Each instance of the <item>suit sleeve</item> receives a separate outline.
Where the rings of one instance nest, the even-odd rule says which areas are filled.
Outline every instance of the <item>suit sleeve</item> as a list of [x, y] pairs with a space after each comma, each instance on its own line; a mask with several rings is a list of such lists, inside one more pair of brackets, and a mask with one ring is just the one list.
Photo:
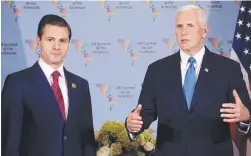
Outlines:
[[[138, 104], [141, 104], [142, 106], [141, 115], [143, 123], [143, 127], [142, 127], [141, 131], [137, 132], [129, 132], [127, 128], [129, 138], [133, 140], [141, 133], [151, 125], [151, 123], [157, 119], [156, 100], [155, 80], [155, 71], [157, 71], [153, 69], [153, 65], [152, 64], [148, 67], [143, 83], [142, 88], [138, 102]], [[133, 137], [133, 138], [131, 137], [132, 135]]]
[[84, 154], [83, 156], [96, 156], [96, 146], [95, 141], [94, 128], [93, 123], [92, 108], [91, 97], [89, 87], [88, 81], [87, 83], [87, 99], [86, 97], [87, 101], [86, 103], [87, 105], [89, 122], [87, 128], [88, 126], [87, 133], [86, 132], [84, 136], [85, 136], [83, 141], [84, 142], [83, 146]]
[[[230, 93], [231, 102], [235, 103], [235, 101], [233, 95], [233, 90], [235, 89], [237, 92], [242, 102], [249, 111], [251, 115], [251, 102], [246, 85], [244, 80], [243, 77], [240, 66], [239, 64], [236, 64], [233, 68], [231, 72], [232, 76], [231, 77], [230, 90], [229, 95]], [[239, 125], [238, 123], [238, 127], [241, 132], [248, 133], [248, 132], [250, 125], [245, 128], [245, 126], [240, 126], [240, 124], [243, 125], [242, 121]]]
[[2, 126], [2, 156], [19, 156], [20, 143], [22, 127], [23, 111], [23, 106], [22, 92], [20, 88], [20, 84], [18, 85], [19, 80], [18, 79], [14, 79], [14, 75], [10, 75], [6, 77], [5, 83], [2, 92], [2, 122], [1, 120]]

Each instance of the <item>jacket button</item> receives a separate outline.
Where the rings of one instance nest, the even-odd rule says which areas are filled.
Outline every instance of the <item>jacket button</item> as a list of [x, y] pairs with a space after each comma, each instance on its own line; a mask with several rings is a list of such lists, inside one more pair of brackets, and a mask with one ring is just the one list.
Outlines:
[[67, 140], [67, 136], [64, 136], [64, 140]]
[[187, 148], [187, 144], [184, 144], [184, 147]]

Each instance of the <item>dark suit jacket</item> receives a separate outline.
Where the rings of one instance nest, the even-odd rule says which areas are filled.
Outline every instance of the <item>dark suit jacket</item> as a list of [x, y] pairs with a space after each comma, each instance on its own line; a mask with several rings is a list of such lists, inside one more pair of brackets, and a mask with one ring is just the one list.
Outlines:
[[157, 139], [155, 156], [233, 156], [233, 150], [229, 124], [224, 122], [220, 115], [220, 109], [223, 103], [235, 102], [232, 93], [234, 88], [236, 90], [242, 100], [251, 113], [251, 105], [247, 89], [241, 73], [240, 66], [237, 62], [213, 53], [206, 48], [206, 50], [196, 85], [190, 109], [188, 110], [182, 87], [182, 81], [180, 63], [180, 52], [159, 60], [149, 65], [143, 84], [139, 100], [139, 104], [142, 104], [142, 108], [141, 115], [143, 119], [143, 129], [148, 128], [152, 122], [158, 118]]
[[[35, 63], [32, 67], [12, 74], [8, 75], [5, 82], [2, 93], [2, 156], [96, 156], [92, 114], [91, 101], [88, 82], [84, 79], [73, 74], [64, 69], [68, 89], [69, 105], [68, 116], [66, 121], [63, 120], [59, 107], [49, 83], [38, 63]], [[71, 87], [74, 82], [76, 84], [76, 88]]]

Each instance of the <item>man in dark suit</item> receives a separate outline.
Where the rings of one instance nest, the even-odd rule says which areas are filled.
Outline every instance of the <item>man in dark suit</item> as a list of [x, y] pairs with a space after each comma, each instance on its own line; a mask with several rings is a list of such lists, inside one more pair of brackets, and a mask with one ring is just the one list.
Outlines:
[[250, 120], [251, 103], [245, 83], [242, 77], [240, 66], [238, 63], [227, 58], [210, 52], [204, 45], [203, 40], [206, 36], [208, 32], [208, 27], [205, 12], [197, 6], [190, 5], [180, 8], [176, 16], [175, 27], [176, 38], [180, 48], [179, 52], [150, 64], [147, 70], [139, 99], [139, 106], [126, 118], [126, 125], [131, 139], [135, 139], [142, 131], [150, 126], [150, 124], [158, 118], [157, 139], [155, 153], [156, 156], [233, 156], [233, 150], [229, 122], [238, 122], [240, 130], [246, 133], [250, 127]]
[[63, 61], [69, 48], [69, 42], [71, 38], [71, 29], [68, 23], [62, 18], [56, 15], [46, 15], [39, 22], [37, 34], [37, 43], [41, 50], [40, 59], [31, 67], [7, 76], [3, 89], [2, 94], [2, 156], [96, 156], [92, 113], [91, 100], [88, 81], [66, 70], [63, 66]]

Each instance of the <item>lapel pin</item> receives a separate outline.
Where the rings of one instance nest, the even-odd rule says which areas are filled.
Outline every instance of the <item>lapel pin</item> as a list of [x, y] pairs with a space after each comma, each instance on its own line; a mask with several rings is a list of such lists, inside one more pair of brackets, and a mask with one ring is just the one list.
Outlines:
[[207, 68], [204, 69], [206, 70], [204, 71], [209, 72], [209, 69]]
[[72, 83], [72, 88], [76, 88], [77, 87], [75, 83]]

